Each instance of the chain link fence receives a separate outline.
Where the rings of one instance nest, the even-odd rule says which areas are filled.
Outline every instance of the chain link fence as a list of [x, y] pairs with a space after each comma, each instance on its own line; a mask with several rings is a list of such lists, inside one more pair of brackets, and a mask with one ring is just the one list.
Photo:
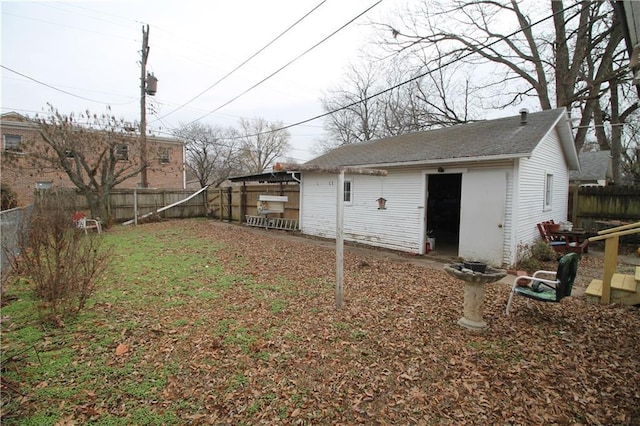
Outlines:
[[11, 258], [19, 253], [19, 249], [20, 233], [28, 233], [28, 220], [29, 216], [33, 210], [33, 204], [26, 207], [16, 208], [0, 212], [0, 231], [1, 239], [0, 262], [2, 285], [11, 270]]

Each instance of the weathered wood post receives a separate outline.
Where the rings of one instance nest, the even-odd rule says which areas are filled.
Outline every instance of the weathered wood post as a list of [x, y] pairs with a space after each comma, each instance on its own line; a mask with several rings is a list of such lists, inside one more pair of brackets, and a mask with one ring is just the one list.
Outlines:
[[232, 222], [232, 188], [228, 186], [227, 191], [228, 213], [228, 222]]

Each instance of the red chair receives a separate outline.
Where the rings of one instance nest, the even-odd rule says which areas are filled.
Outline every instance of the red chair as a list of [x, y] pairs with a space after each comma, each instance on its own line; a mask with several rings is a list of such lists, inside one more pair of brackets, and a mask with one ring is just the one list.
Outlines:
[[588, 252], [588, 248], [589, 240], [585, 238], [584, 241], [580, 242], [577, 236], [569, 233], [563, 235], [559, 230], [559, 224], [555, 224], [552, 220], [539, 223], [537, 225], [541, 238], [551, 246], [556, 251], [562, 253], [576, 253], [580, 254]]
[[99, 221], [94, 219], [87, 219], [85, 213], [78, 211], [73, 214], [72, 219], [77, 228], [85, 230], [84, 231], [86, 235], [89, 229], [96, 229], [97, 233], [101, 233], [101, 226]]

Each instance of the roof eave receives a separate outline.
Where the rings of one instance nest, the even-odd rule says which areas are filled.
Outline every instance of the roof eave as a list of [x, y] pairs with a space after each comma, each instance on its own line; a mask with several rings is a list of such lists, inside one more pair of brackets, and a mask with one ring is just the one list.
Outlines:
[[473, 163], [492, 161], [497, 161], [512, 160], [530, 157], [530, 153], [518, 153], [514, 154], [508, 154], [468, 157], [464, 157], [440, 159], [432, 159], [400, 162], [378, 163], [364, 164], [350, 165], [353, 166], [371, 168], [402, 167], [425, 166], [430, 166], [450, 164]]
[[578, 154], [575, 146], [575, 142], [566, 108], [562, 108], [564, 109], [563, 113], [559, 115], [552, 127], [558, 130], [561, 146], [564, 152], [570, 170], [580, 171], [580, 164]]

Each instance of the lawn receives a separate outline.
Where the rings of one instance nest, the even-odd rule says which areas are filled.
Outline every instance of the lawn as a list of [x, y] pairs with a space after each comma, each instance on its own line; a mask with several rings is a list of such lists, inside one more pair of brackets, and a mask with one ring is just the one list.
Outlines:
[[62, 329], [42, 326], [28, 289], [19, 280], [9, 285], [2, 308], [2, 425], [93, 424], [104, 425], [213, 424], [425, 424], [640, 424], [640, 311], [634, 307], [589, 305], [579, 298], [568, 298], [559, 304], [542, 304], [516, 299], [510, 317], [503, 315], [509, 288], [499, 283], [487, 285], [485, 312], [488, 329], [475, 333], [457, 326], [463, 303], [462, 284], [440, 270], [349, 250], [345, 254], [345, 307], [335, 309], [335, 257], [332, 249], [303, 239], [281, 238], [281, 231], [255, 233], [253, 229], [200, 219], [111, 228], [100, 237], [117, 253], [89, 306], [76, 320], [67, 320]]

